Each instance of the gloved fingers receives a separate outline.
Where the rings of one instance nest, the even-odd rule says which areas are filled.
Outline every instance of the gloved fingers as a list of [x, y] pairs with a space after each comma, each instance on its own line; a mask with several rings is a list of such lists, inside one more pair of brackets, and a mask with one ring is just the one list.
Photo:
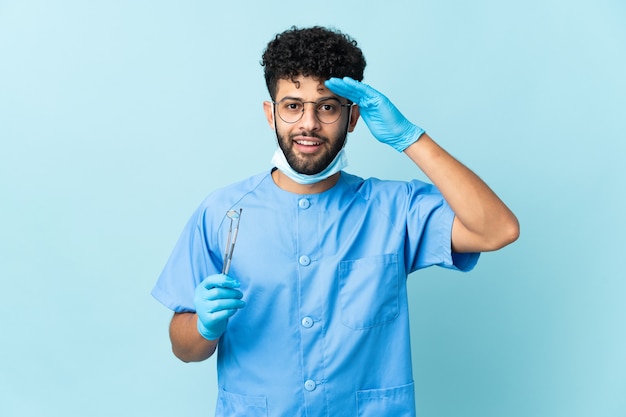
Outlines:
[[232, 309], [228, 309], [220, 310], [215, 312], [202, 315], [198, 315], [201, 321], [209, 330], [213, 327], [218, 323], [225, 321], [236, 313], [238, 309], [234, 308]]
[[197, 291], [194, 298], [194, 304], [199, 315], [206, 317], [211, 314], [223, 310], [237, 308], [241, 308], [245, 306], [245, 302], [240, 299], [244, 296], [239, 290], [220, 288], [214, 288], [207, 290]]
[[218, 300], [210, 301], [209, 303], [205, 304], [202, 308], [205, 314], [210, 315], [215, 314], [221, 311], [244, 308], [245, 302], [239, 299], [220, 299]]
[[207, 300], [232, 299], [239, 299], [243, 298], [243, 294], [240, 290], [236, 289], [225, 288], [219, 287], [215, 287], [208, 289], [201, 289], [195, 294], [199, 300]]
[[378, 97], [380, 93], [368, 85], [355, 80], [349, 77], [345, 77], [342, 79], [333, 77], [325, 82], [326, 87], [336, 94], [340, 96], [344, 97], [360, 106], [367, 105], [372, 100]]
[[214, 274], [216, 275], [211, 275], [205, 278], [199, 285], [204, 288], [208, 289], [216, 287], [232, 288], [236, 288], [240, 286], [240, 282], [227, 275], [223, 274]]

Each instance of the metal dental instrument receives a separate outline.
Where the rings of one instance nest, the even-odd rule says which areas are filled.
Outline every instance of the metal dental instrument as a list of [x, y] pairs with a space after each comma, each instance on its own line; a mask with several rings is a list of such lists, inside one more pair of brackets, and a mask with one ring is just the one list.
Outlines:
[[[232, 257], [238, 233], [239, 225], [242, 210], [240, 207], [239, 211], [233, 210], [229, 210], [225, 215], [230, 219], [230, 223], [223, 264], [222, 274], [227, 275], [229, 271], [232, 259]], [[233, 221], [236, 220], [235, 230], [233, 234]]]

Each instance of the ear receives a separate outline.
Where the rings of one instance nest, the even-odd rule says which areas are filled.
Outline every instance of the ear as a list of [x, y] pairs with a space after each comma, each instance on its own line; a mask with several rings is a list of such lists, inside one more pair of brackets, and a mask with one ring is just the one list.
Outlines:
[[274, 121], [273, 103], [269, 101], [264, 101], [263, 103], [263, 107], [267, 121], [270, 126], [273, 131], [275, 126]]
[[350, 121], [348, 127], [348, 132], [353, 132], [360, 116], [360, 113], [359, 106], [355, 104], [355, 105], [352, 106], [351, 110]]

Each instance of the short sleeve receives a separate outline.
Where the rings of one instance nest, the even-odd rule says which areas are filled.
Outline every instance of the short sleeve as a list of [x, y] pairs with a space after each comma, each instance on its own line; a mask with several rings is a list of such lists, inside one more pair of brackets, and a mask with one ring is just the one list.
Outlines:
[[433, 185], [413, 180], [409, 185], [409, 191], [407, 203], [407, 216], [406, 225], [407, 231], [406, 256], [409, 272], [435, 265], [446, 268], [467, 272], [474, 268], [478, 261], [480, 253], [453, 253], [451, 239], [453, 222], [455, 215], [439, 191]]
[[191, 312], [195, 311], [193, 299], [196, 287], [206, 276], [220, 272], [211, 258], [207, 236], [211, 236], [207, 231], [207, 223], [204, 218], [204, 211], [200, 208], [187, 223], [151, 293], [154, 298], [168, 308], [176, 312]]

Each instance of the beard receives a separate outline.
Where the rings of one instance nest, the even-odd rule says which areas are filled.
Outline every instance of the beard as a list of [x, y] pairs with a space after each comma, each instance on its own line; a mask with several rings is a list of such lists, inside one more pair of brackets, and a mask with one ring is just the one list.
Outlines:
[[[309, 175], [314, 175], [319, 173], [326, 169], [334, 160], [344, 146], [347, 136], [347, 130], [347, 126], [333, 139], [310, 132], [291, 135], [287, 138], [282, 135], [275, 129], [278, 144], [291, 168], [300, 174]], [[304, 136], [317, 139], [322, 141], [323, 152], [318, 155], [297, 155], [293, 148], [293, 139], [297, 136]], [[330, 148], [325, 147], [330, 144]]]

